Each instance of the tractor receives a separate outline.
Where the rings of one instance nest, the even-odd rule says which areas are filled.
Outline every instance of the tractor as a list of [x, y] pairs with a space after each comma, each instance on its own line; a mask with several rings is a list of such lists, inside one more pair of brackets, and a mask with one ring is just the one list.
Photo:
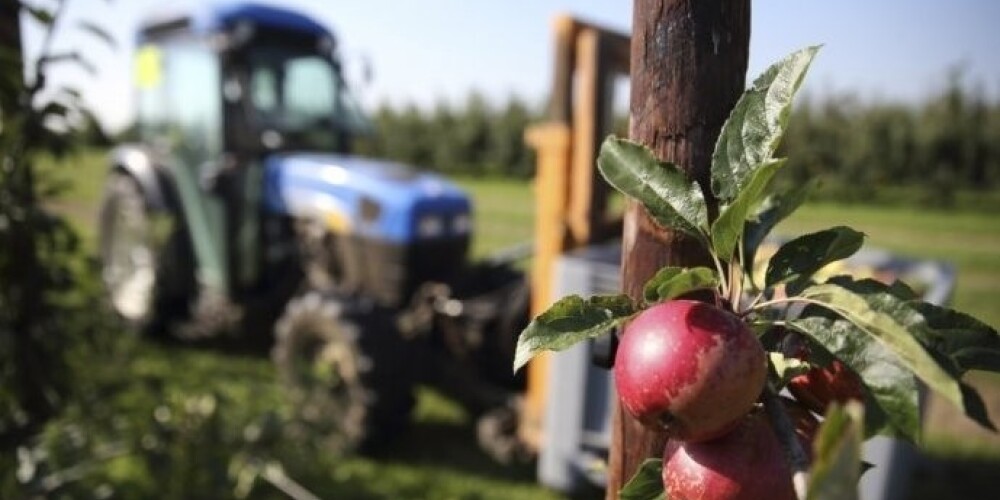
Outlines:
[[473, 210], [468, 196], [448, 180], [400, 164], [351, 154], [356, 140], [374, 132], [344, 78], [335, 34], [315, 19], [293, 10], [250, 3], [202, 5], [188, 12], [151, 18], [138, 31], [134, 79], [137, 102], [136, 141], [113, 149], [99, 223], [100, 270], [111, 308], [133, 331], [198, 339], [224, 332], [266, 340], [295, 410], [295, 428], [322, 434], [334, 448], [363, 449], [384, 444], [407, 424], [417, 383], [431, 384], [457, 399], [475, 416], [506, 406], [520, 382], [510, 377], [515, 337], [528, 321], [529, 287], [516, 265], [517, 255], [469, 262]]

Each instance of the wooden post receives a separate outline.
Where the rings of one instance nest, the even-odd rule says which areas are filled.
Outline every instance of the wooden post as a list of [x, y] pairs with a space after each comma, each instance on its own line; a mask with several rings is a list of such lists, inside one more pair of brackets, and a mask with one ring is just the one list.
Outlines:
[[[700, 182], [709, 201], [710, 218], [717, 212], [709, 186], [710, 157], [721, 126], [744, 89], [750, 34], [750, 0], [635, 0], [631, 49], [630, 138], [651, 148], [658, 157], [675, 163]], [[642, 207], [630, 202], [626, 209], [623, 236], [623, 289], [630, 297], [640, 298], [644, 282], [664, 265], [692, 265], [708, 263], [708, 256], [690, 239], [657, 226]], [[616, 406], [606, 498], [613, 499], [646, 458], [662, 456], [666, 435], [646, 429]]]

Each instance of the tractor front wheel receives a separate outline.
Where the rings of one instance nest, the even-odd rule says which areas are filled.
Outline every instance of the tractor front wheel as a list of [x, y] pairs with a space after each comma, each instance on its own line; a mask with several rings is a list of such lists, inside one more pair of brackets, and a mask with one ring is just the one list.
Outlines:
[[319, 436], [336, 452], [372, 451], [388, 442], [405, 428], [414, 403], [412, 392], [412, 379], [406, 371], [408, 365], [403, 357], [403, 340], [394, 329], [388, 314], [379, 314], [319, 292], [311, 291], [289, 303], [283, 316], [276, 325], [276, 343], [272, 353], [281, 380], [287, 389], [294, 408], [296, 431], [304, 437]]

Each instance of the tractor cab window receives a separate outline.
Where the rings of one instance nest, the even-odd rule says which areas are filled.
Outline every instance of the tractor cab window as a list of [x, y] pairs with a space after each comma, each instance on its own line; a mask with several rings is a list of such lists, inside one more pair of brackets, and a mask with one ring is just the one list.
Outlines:
[[342, 78], [336, 64], [318, 53], [275, 46], [253, 48], [248, 52], [250, 121], [256, 130], [277, 132], [282, 135], [284, 148], [328, 151], [344, 150], [350, 137], [368, 132], [369, 125]]
[[155, 45], [144, 45], [137, 51], [136, 74], [138, 93], [138, 123], [140, 135], [146, 143], [162, 146], [192, 164], [200, 164], [219, 155], [222, 148], [222, 106], [219, 94], [221, 71], [215, 54], [203, 45], [191, 40], [179, 40]]

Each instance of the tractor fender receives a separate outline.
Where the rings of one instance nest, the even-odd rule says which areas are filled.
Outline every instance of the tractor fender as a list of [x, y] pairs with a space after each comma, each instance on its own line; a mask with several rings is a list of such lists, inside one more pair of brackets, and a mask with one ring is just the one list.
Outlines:
[[110, 154], [110, 172], [124, 172], [134, 179], [139, 186], [148, 209], [152, 211], [167, 211], [171, 208], [166, 190], [160, 175], [156, 168], [151, 155], [144, 147], [134, 144], [128, 144], [114, 148]]

